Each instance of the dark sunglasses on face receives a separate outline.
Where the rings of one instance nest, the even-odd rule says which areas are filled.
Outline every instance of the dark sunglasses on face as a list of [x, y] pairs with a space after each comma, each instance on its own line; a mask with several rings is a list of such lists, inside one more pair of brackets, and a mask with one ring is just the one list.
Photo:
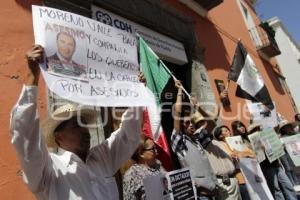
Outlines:
[[185, 121], [184, 122], [185, 125], [190, 125], [191, 123], [191, 121], [189, 120], [187, 120]]
[[150, 148], [144, 148], [144, 151], [150, 151], [157, 152], [157, 148], [154, 146]]

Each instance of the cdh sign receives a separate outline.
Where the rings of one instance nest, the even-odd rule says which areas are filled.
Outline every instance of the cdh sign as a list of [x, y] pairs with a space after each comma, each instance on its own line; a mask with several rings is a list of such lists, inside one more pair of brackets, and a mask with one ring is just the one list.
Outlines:
[[131, 34], [139, 33], [154, 51], [158, 54], [160, 58], [168, 61], [173, 63], [181, 65], [187, 63], [187, 58], [183, 44], [175, 40], [136, 23], [128, 20], [122, 17], [103, 9], [96, 6], [92, 6], [92, 17], [98, 21], [119, 29], [127, 32]]

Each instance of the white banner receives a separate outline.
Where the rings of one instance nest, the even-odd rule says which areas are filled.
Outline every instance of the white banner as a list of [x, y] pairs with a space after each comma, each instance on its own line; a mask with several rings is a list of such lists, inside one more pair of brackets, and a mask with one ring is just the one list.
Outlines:
[[241, 136], [234, 136], [230, 137], [226, 137], [225, 139], [227, 143], [233, 152], [234, 150], [237, 151], [238, 151], [242, 152], [246, 150], [247, 150], [247, 146], [246, 145], [243, 141]]
[[248, 135], [248, 137], [250, 141], [252, 148], [254, 151], [256, 155], [257, 159], [259, 163], [265, 160], [265, 154], [262, 143], [261, 143], [260, 139], [261, 135], [260, 137], [260, 132], [256, 132], [250, 135]]
[[143, 84], [138, 81], [139, 66], [137, 56], [136, 39], [133, 35], [110, 26], [79, 15], [47, 7], [33, 6], [33, 23], [34, 27], [35, 43], [44, 46], [46, 55], [45, 63], [42, 67], [42, 73], [49, 89], [63, 98], [82, 104], [100, 106], [144, 106], [149, 105], [149, 97]]

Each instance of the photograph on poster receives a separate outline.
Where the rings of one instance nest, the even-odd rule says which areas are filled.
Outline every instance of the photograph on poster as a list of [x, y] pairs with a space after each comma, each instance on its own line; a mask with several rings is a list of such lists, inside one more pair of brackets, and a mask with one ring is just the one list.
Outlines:
[[45, 23], [45, 34], [47, 39], [45, 51], [47, 56], [46, 60], [47, 62], [47, 69], [49, 73], [60, 76], [67, 76], [79, 79], [83, 79], [87, 78], [87, 66], [86, 68], [87, 59], [86, 55], [82, 53], [87, 51], [85, 43], [85, 32], [82, 30], [76, 30], [76, 29], [60, 25], [48, 23]]
[[291, 153], [295, 156], [299, 156], [300, 154], [300, 142], [298, 141], [294, 141], [287, 143], [286, 147], [288, 148]]

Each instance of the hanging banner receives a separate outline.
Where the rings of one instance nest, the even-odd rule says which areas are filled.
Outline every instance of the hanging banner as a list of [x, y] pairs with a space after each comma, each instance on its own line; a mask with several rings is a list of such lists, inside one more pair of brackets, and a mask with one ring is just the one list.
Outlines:
[[265, 153], [270, 163], [279, 158], [286, 153], [284, 151], [283, 145], [273, 129], [266, 129], [260, 133], [260, 140], [265, 149]]
[[259, 163], [265, 160], [266, 157], [265, 156], [264, 150], [262, 144], [260, 140], [260, 132], [256, 132], [250, 135], [248, 135], [248, 137], [250, 141], [252, 148], [254, 151], [256, 155], [256, 157]]
[[137, 56], [136, 39], [133, 35], [110, 26], [76, 14], [46, 7], [37, 6], [33, 6], [32, 9], [35, 43], [43, 46], [46, 54], [45, 59], [46, 62], [42, 65], [42, 73], [49, 89], [61, 97], [82, 104], [100, 106], [145, 106], [150, 104], [149, 97], [144, 85], [138, 81], [139, 66]]
[[248, 192], [252, 200], [264, 200], [268, 199], [269, 200], [273, 200], [273, 197], [268, 187], [267, 183], [257, 160], [250, 158], [241, 158], [240, 163], [240, 168], [244, 176]]
[[287, 137], [282, 137], [281, 140], [284, 144], [287, 151], [294, 164], [296, 167], [300, 166], [300, 135], [298, 134], [295, 135]]

